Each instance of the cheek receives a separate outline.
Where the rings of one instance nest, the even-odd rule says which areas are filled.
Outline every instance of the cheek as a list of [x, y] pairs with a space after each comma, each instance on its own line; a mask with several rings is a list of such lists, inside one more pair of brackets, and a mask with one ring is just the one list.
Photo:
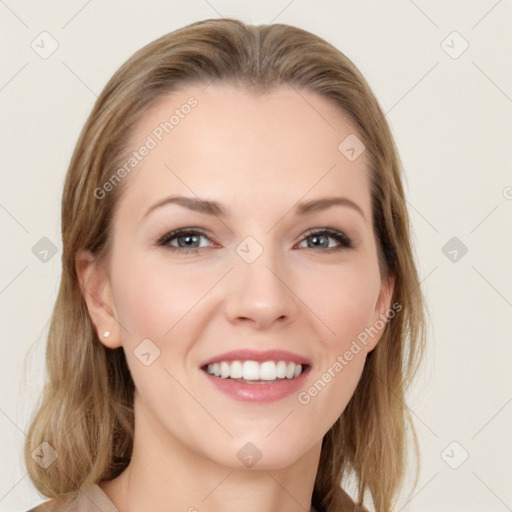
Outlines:
[[298, 278], [298, 288], [300, 296], [305, 305], [316, 315], [323, 326], [320, 330], [323, 334], [321, 338], [325, 346], [337, 353], [344, 352], [354, 338], [370, 325], [373, 319], [380, 286], [380, 278], [376, 261], [372, 262], [361, 259], [347, 264], [333, 265], [320, 270], [319, 269], [302, 272]]
[[311, 379], [310, 385], [297, 396], [298, 401], [307, 413], [321, 419], [322, 427], [325, 431], [335, 422], [350, 400], [359, 381], [365, 362], [367, 351], [361, 336], [372, 323], [375, 313], [375, 307], [380, 287], [380, 277], [376, 261], [361, 261], [354, 264], [329, 268], [328, 272], [315, 274], [315, 286], [304, 276], [301, 286], [303, 300], [319, 318], [319, 338], [321, 345], [318, 350], [319, 360]]
[[176, 325], [190, 313], [200, 300], [218, 279], [217, 275], [209, 275], [188, 269], [173, 268], [168, 262], [156, 262], [150, 258], [141, 258], [137, 261], [131, 261], [125, 260], [115, 271], [113, 278], [115, 285], [116, 308], [119, 322], [134, 336], [143, 338], [147, 337], [162, 341], [170, 335]]
[[162, 398], [159, 394], [163, 390], [173, 394], [173, 400], [187, 402], [187, 397], [172, 378], [170, 373], [182, 382], [184, 370], [179, 364], [186, 356], [193, 338], [190, 334], [190, 321], [194, 320], [194, 307], [219, 277], [194, 274], [190, 270], [182, 271], [165, 260], [159, 262], [146, 257], [142, 254], [124, 257], [117, 266], [113, 267], [112, 278], [117, 318], [122, 327], [121, 334], [128, 365], [137, 389], [145, 401], [153, 405], [155, 410], [162, 405]]
[[303, 388], [297, 396], [297, 400], [301, 409], [300, 413], [307, 418], [315, 417], [318, 423], [314, 428], [321, 430], [323, 436], [340, 416], [347, 406], [354, 393], [361, 376], [365, 361], [365, 353], [362, 349], [358, 354], [352, 354], [350, 362], [341, 354], [335, 358], [322, 368], [318, 368], [311, 380], [308, 387]]

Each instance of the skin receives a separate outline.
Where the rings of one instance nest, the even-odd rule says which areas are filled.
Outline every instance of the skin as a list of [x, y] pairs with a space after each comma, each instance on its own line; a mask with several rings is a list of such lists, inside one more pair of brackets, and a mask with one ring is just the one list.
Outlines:
[[[107, 262], [100, 266], [86, 250], [77, 257], [77, 271], [87, 291], [84, 296], [100, 339], [107, 348], [123, 347], [136, 386], [134, 451], [130, 465], [117, 479], [99, 484], [120, 511], [204, 511], [291, 512], [309, 510], [323, 437], [347, 405], [360, 378], [366, 354], [379, 342], [383, 329], [306, 405], [299, 403], [297, 393], [271, 404], [240, 403], [224, 395], [211, 385], [198, 365], [209, 357], [238, 348], [285, 349], [308, 357], [313, 363], [304, 390], [317, 381], [350, 346], [354, 338], [389, 309], [394, 280], [380, 278], [373, 228], [365, 152], [352, 163], [337, 149], [341, 141], [356, 130], [323, 96], [282, 86], [261, 97], [227, 84], [189, 86], [160, 99], [141, 119], [129, 143], [135, 150], [168, 114], [194, 96], [199, 103], [138, 165], [127, 179], [113, 219], [113, 244]], [[141, 218], [151, 205], [172, 194], [220, 201], [231, 213], [225, 218], [198, 213], [170, 203]], [[156, 245], [159, 238], [175, 228], [202, 228], [210, 234], [197, 240], [198, 253], [184, 254]], [[334, 195], [346, 197], [358, 205], [365, 216], [348, 206], [335, 206], [301, 218], [291, 215], [296, 202]], [[354, 247], [331, 251], [325, 247], [341, 247], [335, 239], [320, 237], [320, 247], [308, 247], [307, 230], [325, 227], [341, 230], [353, 241]], [[250, 265], [234, 249], [249, 235], [261, 245], [263, 253]], [[148, 337], [160, 351], [160, 356], [147, 367], [133, 354], [138, 345]], [[236, 454], [249, 441], [263, 454], [255, 466], [246, 468]]]

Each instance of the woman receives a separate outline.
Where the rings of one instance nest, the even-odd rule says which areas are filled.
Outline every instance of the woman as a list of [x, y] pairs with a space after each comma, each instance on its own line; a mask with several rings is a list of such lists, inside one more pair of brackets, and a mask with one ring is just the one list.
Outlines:
[[390, 512], [404, 476], [408, 414], [403, 395], [419, 364], [424, 343], [424, 307], [412, 250], [399, 159], [386, 119], [367, 83], [352, 62], [330, 44], [306, 31], [286, 25], [250, 26], [232, 18], [200, 21], [164, 36], [138, 51], [116, 72], [99, 97], [80, 136], [68, 170], [62, 201], [63, 274], [49, 333], [47, 355], [48, 383], [27, 437], [25, 459], [31, 479], [40, 493], [53, 499], [32, 510], [207, 511], [360, 511], [369, 496], [378, 512]]

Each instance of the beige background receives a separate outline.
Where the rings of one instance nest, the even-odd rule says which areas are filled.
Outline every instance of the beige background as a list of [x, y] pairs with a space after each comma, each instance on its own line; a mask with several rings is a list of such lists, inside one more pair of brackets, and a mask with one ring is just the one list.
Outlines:
[[[0, 29], [2, 48], [0, 87], [2, 163], [1, 167], [0, 216], [3, 243], [0, 280], [2, 338], [0, 421], [0, 511], [23, 511], [43, 500], [30, 483], [22, 461], [22, 446], [30, 415], [44, 380], [45, 335], [60, 276], [59, 202], [63, 180], [75, 141], [97, 95], [115, 70], [138, 48], [159, 36], [194, 21], [215, 17], [238, 17], [250, 23], [282, 22], [305, 28], [327, 39], [350, 57], [365, 75], [386, 113], [396, 139], [407, 175], [406, 188], [413, 224], [420, 271], [432, 314], [427, 357], [420, 378], [407, 400], [420, 436], [423, 466], [415, 493], [401, 500], [400, 511], [512, 511], [512, 382], [510, 369], [512, 365], [512, 157], [510, 151], [512, 131], [512, 1], [311, 1], [299, 0], [238, 2], [233, 0], [158, 1], [0, 1]], [[56, 245], [56, 255], [49, 252], [45, 263], [41, 250]], [[52, 55], [41, 55], [55, 44], [59, 45]], [[461, 242], [468, 248], [462, 257]]]

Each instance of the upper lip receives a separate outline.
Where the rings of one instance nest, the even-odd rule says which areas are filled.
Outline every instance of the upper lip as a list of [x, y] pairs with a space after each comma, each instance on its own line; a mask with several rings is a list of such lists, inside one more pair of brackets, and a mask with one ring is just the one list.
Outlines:
[[303, 356], [288, 351], [276, 349], [261, 351], [250, 349], [241, 349], [227, 352], [212, 357], [202, 362], [199, 367], [202, 367], [219, 362], [226, 361], [226, 362], [238, 360], [245, 361], [249, 360], [258, 362], [273, 361], [279, 361], [292, 362], [303, 365], [309, 365], [311, 364], [309, 359]]

